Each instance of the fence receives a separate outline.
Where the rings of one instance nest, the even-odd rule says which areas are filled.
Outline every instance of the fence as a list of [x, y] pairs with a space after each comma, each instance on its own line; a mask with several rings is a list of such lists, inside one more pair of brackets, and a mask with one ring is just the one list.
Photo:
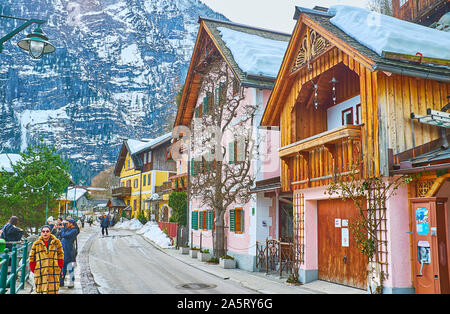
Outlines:
[[178, 225], [177, 223], [165, 222], [158, 222], [159, 226], [160, 229], [162, 230], [166, 229], [170, 238], [172, 239], [177, 237], [177, 231]]
[[[16, 294], [20, 290], [24, 288], [26, 280], [28, 279], [30, 272], [28, 265], [29, 259], [29, 251], [31, 248], [31, 246], [27, 239], [25, 239], [22, 246], [16, 247], [21, 244], [13, 241], [12, 245], [12, 249], [10, 253], [8, 249], [5, 249], [3, 253], [0, 253], [0, 294], [6, 294], [9, 287], [9, 294]], [[17, 282], [19, 273], [20, 277], [19, 285], [16, 287]], [[19, 256], [22, 258], [19, 261]]]
[[274, 239], [266, 239], [266, 241], [256, 241], [256, 266], [259, 271], [265, 271], [266, 274], [277, 272], [279, 273], [280, 279], [283, 275], [283, 270], [286, 274], [290, 274], [295, 271], [295, 252], [293, 243], [284, 242]]

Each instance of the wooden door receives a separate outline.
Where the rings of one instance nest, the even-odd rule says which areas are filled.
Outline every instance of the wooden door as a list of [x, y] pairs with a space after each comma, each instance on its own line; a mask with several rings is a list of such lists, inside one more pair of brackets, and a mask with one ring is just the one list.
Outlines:
[[362, 289], [367, 289], [366, 279], [367, 258], [359, 251], [353, 238], [353, 235], [349, 227], [350, 222], [359, 216], [359, 212], [352, 200], [323, 200], [318, 202], [318, 275], [319, 279]]

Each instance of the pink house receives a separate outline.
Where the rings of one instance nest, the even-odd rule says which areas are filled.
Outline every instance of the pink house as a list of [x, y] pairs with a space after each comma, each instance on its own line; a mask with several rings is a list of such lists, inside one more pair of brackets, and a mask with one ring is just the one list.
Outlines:
[[[229, 166], [249, 162], [246, 178], [251, 178], [252, 187], [249, 199], [242, 203], [238, 198], [228, 206], [224, 216], [224, 226], [226, 253], [236, 259], [237, 267], [252, 271], [256, 270], [256, 241], [279, 237], [279, 211], [276, 192], [279, 187], [280, 162], [278, 157], [279, 133], [278, 128], [259, 128], [260, 122], [290, 37], [289, 35], [229, 22], [200, 18], [198, 35], [177, 114], [174, 128], [193, 144], [189, 153], [189, 172], [191, 180], [197, 179], [198, 173], [207, 169], [206, 157], [203, 149], [201, 158], [196, 152], [200, 134], [204, 134], [205, 122], [211, 114], [211, 106], [223, 105], [221, 97], [228, 94], [240, 98], [235, 117], [229, 119], [229, 124], [223, 133], [219, 146], [224, 147], [226, 152], [222, 159]], [[207, 192], [199, 190], [197, 195], [191, 191], [189, 201], [190, 242], [191, 246], [214, 251], [215, 214], [212, 207], [205, 205], [200, 194]], [[216, 63], [221, 64], [219, 70], [227, 73], [229, 80], [215, 80], [211, 66]], [[249, 108], [253, 108], [252, 115], [248, 116]], [[215, 87], [208, 88], [210, 80]], [[220, 90], [227, 85], [227, 91]], [[196, 167], [200, 163], [201, 171]], [[215, 134], [214, 130], [207, 134]], [[251, 147], [252, 155], [248, 155]], [[239, 189], [238, 181], [235, 189]]]

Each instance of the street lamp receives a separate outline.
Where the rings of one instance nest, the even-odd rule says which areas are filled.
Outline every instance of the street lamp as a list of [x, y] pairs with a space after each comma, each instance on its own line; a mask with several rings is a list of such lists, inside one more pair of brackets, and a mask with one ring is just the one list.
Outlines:
[[23, 39], [18, 42], [18, 46], [22, 49], [30, 53], [30, 56], [34, 59], [40, 59], [45, 54], [51, 53], [56, 50], [54, 46], [48, 41], [48, 38], [41, 29], [40, 26], [47, 22], [43, 20], [18, 18], [4, 15], [0, 15], [0, 17], [5, 18], [18, 20], [25, 21], [22, 25], [15, 29], [5, 36], [0, 39], [0, 53], [2, 52], [4, 43], [32, 24], [37, 24], [38, 26], [31, 34], [27, 35], [27, 38]]

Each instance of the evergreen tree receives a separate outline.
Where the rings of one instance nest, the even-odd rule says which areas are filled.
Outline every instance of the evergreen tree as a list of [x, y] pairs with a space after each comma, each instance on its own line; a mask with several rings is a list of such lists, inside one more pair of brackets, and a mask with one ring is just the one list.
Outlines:
[[[26, 151], [20, 154], [22, 158], [12, 166], [13, 172], [11, 173], [3, 172], [0, 176], [0, 223], [3, 224], [13, 215], [19, 217], [19, 225], [29, 232], [38, 228], [46, 222], [46, 216], [51, 214], [50, 209], [57, 206], [57, 200], [63, 193], [70, 183], [69, 166], [67, 162], [62, 160], [54, 147], [47, 147], [42, 140], [37, 144], [29, 146]], [[49, 212], [45, 212], [48, 207]]]

